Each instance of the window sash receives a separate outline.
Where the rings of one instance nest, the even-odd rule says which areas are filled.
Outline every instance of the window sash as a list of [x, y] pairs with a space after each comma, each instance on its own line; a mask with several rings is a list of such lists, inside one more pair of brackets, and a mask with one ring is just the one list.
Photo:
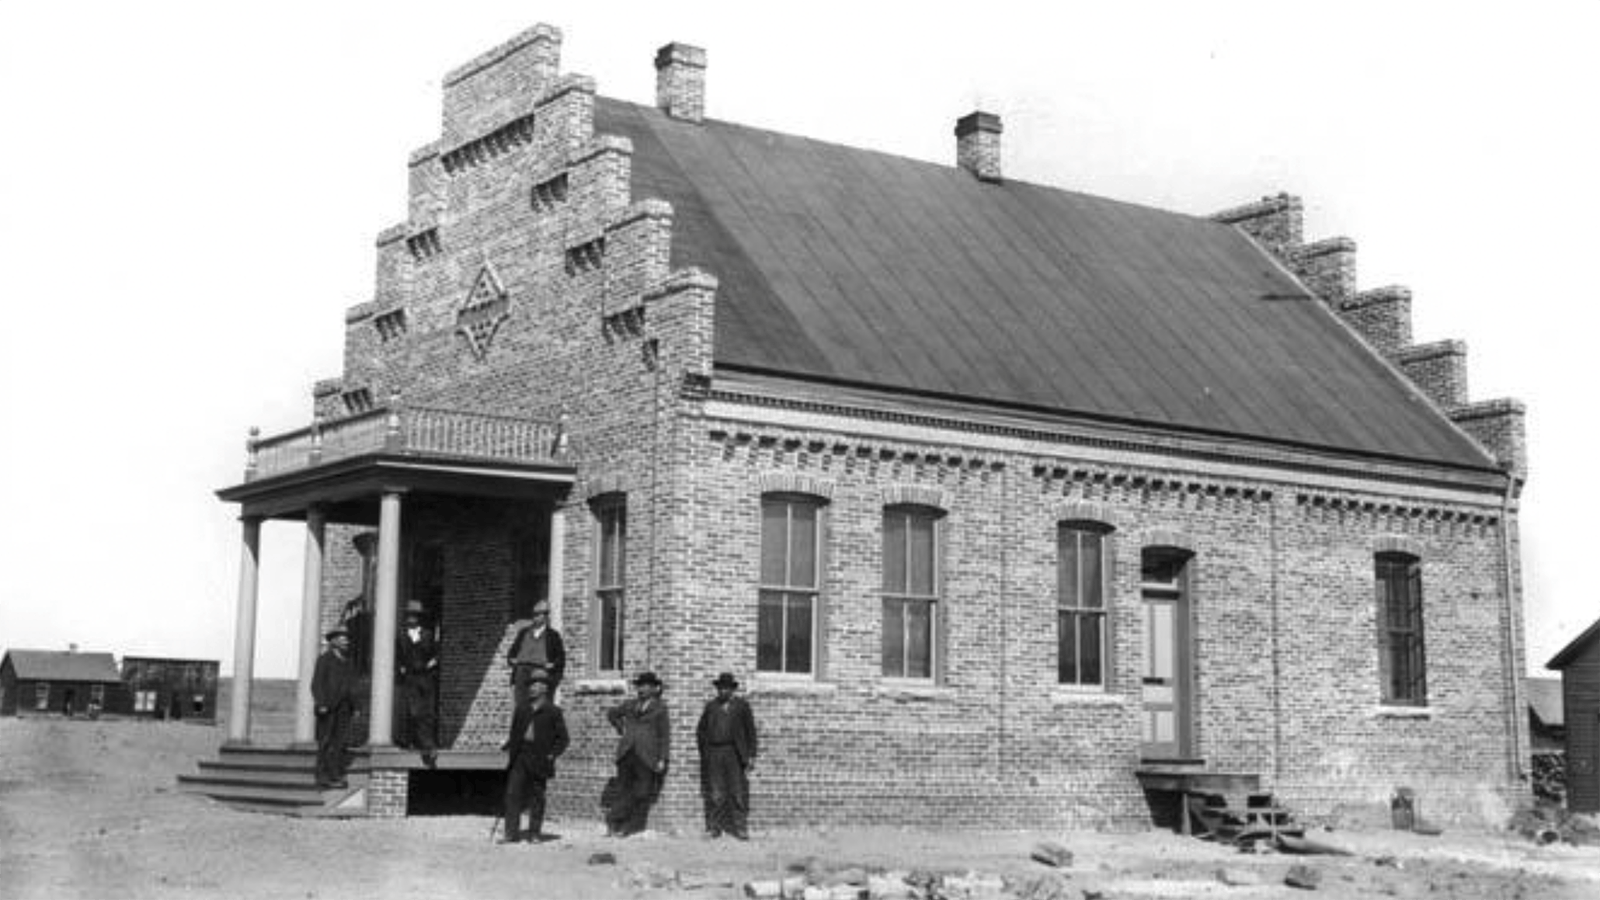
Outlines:
[[883, 598], [882, 672], [885, 677], [916, 678], [933, 678], [934, 664], [934, 632], [937, 604], [930, 598], [887, 595]]
[[794, 497], [765, 497], [761, 504], [761, 553], [758, 598], [757, 671], [809, 674], [814, 671], [819, 613], [818, 590], [820, 571], [820, 503]]
[[1376, 563], [1377, 577], [1379, 648], [1383, 702], [1398, 705], [1422, 705], [1426, 703], [1426, 672], [1420, 561], [1411, 556], [1378, 556]]
[[598, 599], [599, 669], [603, 671], [618, 671], [623, 668], [624, 652], [625, 617], [624, 595], [621, 589], [597, 591]]
[[1078, 610], [1063, 608], [1058, 611], [1058, 683], [1092, 686], [1103, 685], [1105, 680], [1105, 640], [1106, 618], [1103, 610]]
[[611, 502], [598, 506], [595, 511], [598, 537], [595, 598], [596, 669], [600, 671], [620, 671], [624, 665], [625, 630], [626, 526], [626, 506], [620, 502]]
[[757, 663], [758, 671], [806, 674], [812, 672], [816, 595], [812, 592], [763, 590], [759, 596]]
[[35, 710], [47, 710], [49, 703], [50, 687], [48, 682], [40, 682], [36, 684], [35, 697]]
[[617, 503], [601, 508], [598, 512], [600, 538], [598, 587], [602, 590], [621, 590], [625, 579], [625, 545], [626, 523], [625, 507]]
[[1109, 643], [1106, 613], [1107, 573], [1106, 558], [1107, 542], [1106, 531], [1064, 524], [1058, 530], [1057, 651], [1057, 679], [1060, 684], [1102, 686], [1106, 683]]

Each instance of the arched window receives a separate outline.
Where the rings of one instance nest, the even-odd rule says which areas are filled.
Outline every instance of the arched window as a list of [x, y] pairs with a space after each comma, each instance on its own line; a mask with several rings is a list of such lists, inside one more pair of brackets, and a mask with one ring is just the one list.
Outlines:
[[1087, 686], [1104, 686], [1107, 680], [1109, 641], [1107, 622], [1109, 568], [1107, 561], [1109, 526], [1091, 521], [1066, 521], [1058, 525], [1057, 657], [1058, 683]]
[[1427, 705], [1421, 564], [1417, 557], [1406, 553], [1384, 552], [1375, 556], [1377, 603], [1376, 610], [1383, 703], [1394, 705]]
[[882, 651], [882, 674], [887, 677], [932, 679], [936, 671], [937, 635], [940, 619], [939, 602], [940, 586], [937, 531], [942, 512], [935, 508], [917, 505], [897, 505], [885, 508], [883, 518]]
[[761, 550], [758, 601], [757, 671], [809, 675], [816, 671], [821, 559], [822, 501], [816, 496], [786, 493], [768, 493], [761, 499]]
[[591, 506], [596, 532], [595, 594], [593, 619], [595, 639], [596, 670], [609, 672], [622, 670], [624, 665], [625, 586], [626, 538], [626, 502], [623, 494], [609, 494], [594, 501]]

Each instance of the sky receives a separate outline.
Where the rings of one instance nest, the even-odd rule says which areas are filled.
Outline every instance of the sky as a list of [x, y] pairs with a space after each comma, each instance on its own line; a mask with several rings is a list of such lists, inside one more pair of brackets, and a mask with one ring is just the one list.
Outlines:
[[[1585, 516], [1600, 505], [1600, 480], [1589, 476], [1597, 357], [1586, 329], [1594, 320], [1593, 220], [1600, 203], [1600, 132], [1595, 123], [1600, 4], [1288, 3], [805, 2], [278, 2], [263, 4], [142, 2], [0, 3], [0, 311], [0, 646], [220, 659], [231, 671], [240, 550], [238, 511], [213, 495], [241, 479], [248, 428], [270, 434], [308, 425], [312, 382], [340, 374], [344, 309], [372, 296], [375, 234], [404, 218], [408, 153], [438, 137], [441, 77], [450, 69], [541, 21], [563, 30], [562, 71], [594, 76], [603, 95], [652, 104], [655, 48], [675, 39], [707, 48], [707, 116], [931, 161], [954, 162], [953, 120], [979, 107], [1003, 116], [1005, 176], [1200, 215], [1285, 191], [1304, 198], [1307, 238], [1353, 237], [1362, 289], [1398, 283], [1412, 289], [1415, 341], [1466, 341], [1472, 400], [1513, 397], [1526, 403], [1531, 477], [1521, 501], [1528, 668], [1534, 671], [1600, 615]], [[271, 522], [264, 530], [256, 676], [293, 676], [304, 527]]]

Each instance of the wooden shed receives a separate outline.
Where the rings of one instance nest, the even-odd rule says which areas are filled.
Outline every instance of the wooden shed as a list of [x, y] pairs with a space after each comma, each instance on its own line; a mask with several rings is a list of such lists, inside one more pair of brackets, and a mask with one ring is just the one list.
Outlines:
[[0, 715], [85, 715], [103, 710], [120, 710], [126, 706], [126, 692], [113, 655], [109, 653], [82, 653], [75, 650], [55, 651], [17, 649], [8, 651], [0, 662]]
[[129, 697], [129, 707], [123, 711], [140, 718], [181, 719], [215, 722], [217, 714], [219, 660], [206, 660], [128, 656], [123, 659], [122, 674]]
[[1570, 812], [1600, 812], [1600, 621], [1596, 621], [1550, 660], [1546, 668], [1561, 672], [1566, 734], [1567, 782], [1567, 802]]

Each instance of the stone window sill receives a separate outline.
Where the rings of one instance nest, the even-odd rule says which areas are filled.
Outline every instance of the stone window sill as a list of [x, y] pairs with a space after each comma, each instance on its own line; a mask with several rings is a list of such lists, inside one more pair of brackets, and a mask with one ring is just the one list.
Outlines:
[[619, 678], [599, 678], [578, 680], [571, 683], [574, 695], [619, 695], [628, 693], [628, 686], [625, 679]]
[[1055, 705], [1105, 706], [1110, 707], [1124, 707], [1128, 699], [1119, 694], [1112, 694], [1096, 688], [1087, 688], [1077, 689], [1069, 687], [1057, 687], [1050, 693], [1050, 701]]
[[780, 695], [810, 695], [833, 694], [839, 690], [836, 683], [818, 681], [809, 676], [789, 676], [773, 674], [758, 674], [752, 680], [749, 690], [749, 694]]
[[1380, 719], [1420, 719], [1424, 720], [1433, 718], [1435, 713], [1434, 708], [1425, 706], [1406, 706], [1380, 705], [1373, 710], [1372, 717]]
[[956, 693], [953, 688], [926, 680], [901, 679], [885, 678], [876, 685], [873, 692], [878, 696], [899, 701], [924, 701], [953, 699]]

